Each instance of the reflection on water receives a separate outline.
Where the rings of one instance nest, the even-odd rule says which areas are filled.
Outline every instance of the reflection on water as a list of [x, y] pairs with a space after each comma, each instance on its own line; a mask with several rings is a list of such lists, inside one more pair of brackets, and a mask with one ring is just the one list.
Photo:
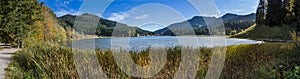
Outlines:
[[244, 39], [227, 38], [215, 37], [201, 37], [183, 36], [149, 36], [145, 37], [130, 37], [110, 38], [99, 38], [95, 39], [79, 40], [71, 42], [68, 43], [68, 46], [72, 46], [74, 48], [93, 49], [98, 49], [98, 48], [106, 50], [109, 49], [119, 48], [131, 50], [142, 50], [148, 48], [152, 46], [157, 46], [169, 48], [170, 47], [180, 46], [197, 47], [205, 47], [224, 46], [228, 46], [242, 44], [253, 44], [258, 43], [257, 41]]

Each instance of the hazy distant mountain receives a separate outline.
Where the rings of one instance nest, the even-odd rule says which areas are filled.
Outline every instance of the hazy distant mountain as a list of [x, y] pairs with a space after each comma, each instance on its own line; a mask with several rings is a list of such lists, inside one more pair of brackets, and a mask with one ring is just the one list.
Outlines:
[[[58, 19], [74, 29], [76, 31], [81, 34], [86, 34], [104, 36], [112, 36], [114, 30], [116, 30], [115, 27], [118, 26], [118, 28], [117, 28], [119, 32], [122, 32], [120, 36], [126, 36], [131, 35], [129, 36], [146, 35], [152, 35], [156, 34], [165, 35], [176, 35], [169, 29], [173, 29], [173, 31], [180, 31], [180, 32], [187, 29], [187, 28], [192, 27], [196, 34], [199, 35], [208, 35], [209, 33], [208, 29], [207, 28], [207, 23], [212, 24], [218, 20], [222, 19], [224, 23], [226, 31], [226, 34], [233, 34], [237, 33], [246, 29], [255, 23], [254, 21], [255, 19], [255, 15], [254, 13], [247, 15], [238, 15], [229, 13], [219, 18], [213, 17], [200, 16], [196, 16], [191, 19], [179, 23], [175, 23], [170, 25], [166, 28], [160, 29], [154, 32], [143, 30], [137, 27], [129, 26], [128, 25], [109, 20], [101, 18], [95, 15], [84, 13], [86, 14], [78, 15], [65, 15], [61, 17]], [[193, 34], [190, 32], [183, 32], [180, 34], [186, 35]], [[76, 17], [77, 24], [76, 25], [78, 26], [74, 26], [74, 23]], [[206, 22], [204, 20], [205, 18]]]
[[[65, 15], [61, 17], [59, 17], [59, 21], [60, 20], [65, 22], [72, 27], [78, 32], [82, 34], [86, 34], [95, 35], [95, 34], [101, 36], [112, 36], [114, 29], [118, 29], [115, 31], [122, 32], [120, 33], [121, 35], [119, 36], [129, 36], [146, 35], [154, 35], [155, 33], [140, 29], [140, 28], [135, 27], [126, 25], [127, 24], [118, 23], [114, 21], [109, 20], [101, 18], [95, 15], [84, 13], [86, 14], [78, 15]], [[76, 26], [74, 26], [74, 22], [76, 18]], [[117, 34], [119, 33], [114, 33]], [[116, 27], [118, 28], [115, 28]]]
[[248, 21], [255, 20], [256, 16], [256, 15], [257, 14], [253, 13], [246, 15], [240, 15], [229, 13], [226, 14], [221, 17], [224, 22], [240, 21]]
[[[191, 19], [188, 20], [183, 22], [177, 23], [172, 24], [166, 27], [167, 28], [160, 29], [154, 32], [161, 35], [176, 35], [169, 29], [173, 29], [173, 31], [180, 31], [180, 32], [189, 27], [192, 27], [197, 35], [208, 35], [209, 33], [208, 29], [207, 28], [207, 23], [210, 24], [215, 24], [212, 22], [216, 22], [216, 21], [221, 19], [223, 20], [226, 31], [226, 34], [234, 34], [238, 32], [242, 31], [245, 29], [246, 29], [255, 23], [255, 17], [256, 15], [254, 13], [246, 15], [240, 15], [228, 13], [223, 16], [219, 18], [214, 17], [196, 16]], [[204, 20], [205, 18], [206, 22]]]

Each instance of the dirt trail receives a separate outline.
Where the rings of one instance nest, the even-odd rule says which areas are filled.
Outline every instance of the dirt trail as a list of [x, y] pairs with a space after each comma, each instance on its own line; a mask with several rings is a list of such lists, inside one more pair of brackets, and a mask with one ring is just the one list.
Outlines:
[[5, 69], [8, 65], [10, 62], [10, 60], [12, 56], [12, 54], [18, 51], [18, 48], [4, 48], [0, 50], [0, 79], [4, 79], [5, 77]]

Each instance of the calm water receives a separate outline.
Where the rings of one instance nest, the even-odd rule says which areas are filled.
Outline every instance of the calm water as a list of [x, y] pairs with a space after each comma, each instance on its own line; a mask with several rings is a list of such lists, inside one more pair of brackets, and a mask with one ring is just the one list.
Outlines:
[[109, 49], [117, 49], [119, 48], [131, 50], [142, 50], [151, 47], [161, 47], [168, 48], [178, 46], [197, 47], [205, 47], [224, 46], [228, 46], [242, 44], [252, 44], [259, 43], [258, 41], [243, 39], [226, 38], [218, 37], [203, 37], [183, 36], [146, 36], [144, 37], [130, 37], [110, 38], [103, 38], [91, 39], [74, 41], [71, 43], [69, 43], [69, 46], [71, 46], [74, 48], [93, 49], [98, 49], [98, 48], [106, 50]]

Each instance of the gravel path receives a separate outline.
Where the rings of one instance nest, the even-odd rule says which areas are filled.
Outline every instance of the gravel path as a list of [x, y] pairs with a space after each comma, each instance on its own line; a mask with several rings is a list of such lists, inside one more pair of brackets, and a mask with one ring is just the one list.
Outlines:
[[10, 61], [12, 54], [18, 51], [18, 48], [5, 48], [1, 50], [0, 51], [0, 79], [4, 79], [5, 77], [5, 69], [8, 65], [10, 62]]

